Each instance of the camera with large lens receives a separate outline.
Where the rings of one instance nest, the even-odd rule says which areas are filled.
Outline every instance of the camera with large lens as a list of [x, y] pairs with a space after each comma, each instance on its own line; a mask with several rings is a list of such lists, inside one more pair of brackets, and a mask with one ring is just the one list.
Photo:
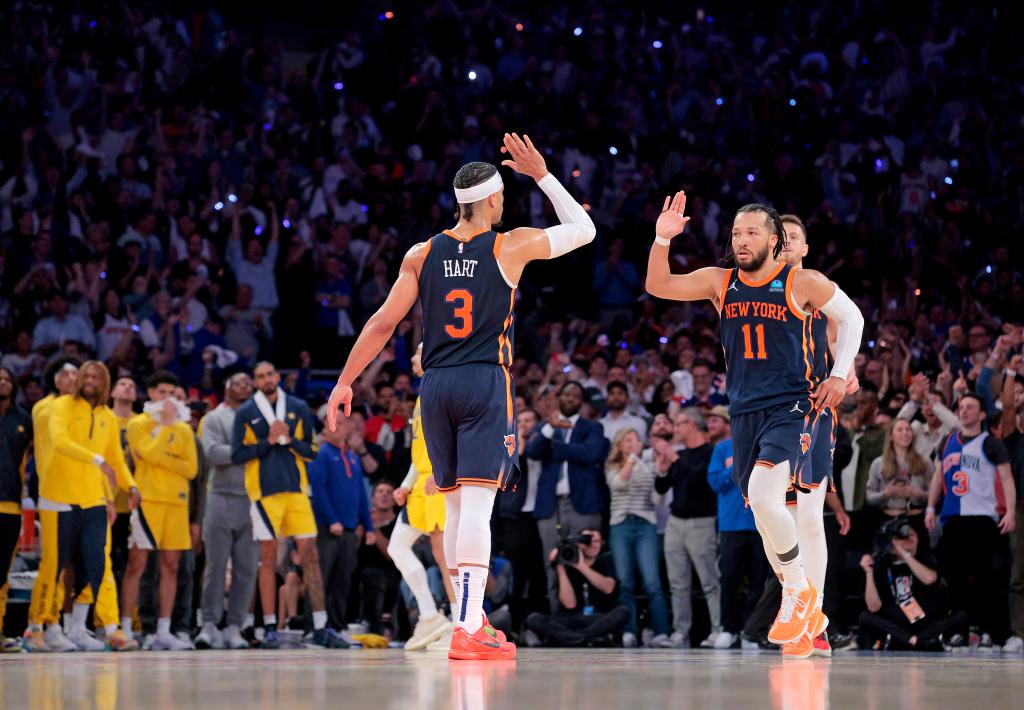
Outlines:
[[579, 535], [560, 535], [558, 545], [558, 554], [555, 561], [556, 564], [571, 565], [577, 564], [580, 559], [581, 554], [578, 545], [589, 546], [593, 541], [592, 535], [588, 534], [581, 534]]
[[890, 558], [893, 547], [893, 541], [897, 539], [902, 540], [908, 539], [914, 530], [905, 516], [900, 516], [886, 521], [873, 537], [873, 557], [876, 564], [884, 563]]

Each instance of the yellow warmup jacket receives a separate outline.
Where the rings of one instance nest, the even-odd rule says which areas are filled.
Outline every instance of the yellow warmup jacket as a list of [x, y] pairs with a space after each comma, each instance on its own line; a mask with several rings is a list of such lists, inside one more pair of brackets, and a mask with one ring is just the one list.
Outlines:
[[106, 404], [93, 408], [87, 400], [66, 395], [55, 398], [48, 411], [48, 431], [52, 450], [40, 481], [40, 497], [55, 502], [86, 507], [105, 505], [112, 497], [107, 477], [93, 461], [98, 453], [115, 472], [118, 487], [127, 491], [136, 484], [126, 464], [121, 447], [116, 417]]
[[127, 432], [128, 443], [135, 466], [135, 475], [143, 501], [187, 506], [189, 497], [189, 483], [198, 474], [198, 458], [193, 431], [186, 422], [177, 422], [169, 426], [160, 425], [148, 414], [142, 413], [129, 420]]
[[34, 405], [31, 412], [33, 423], [33, 445], [37, 478], [41, 487], [52, 451], [48, 426], [50, 409], [58, 397], [53, 394], [49, 394]]
[[[127, 426], [131, 417], [121, 417], [114, 415], [118, 423], [120, 444], [130, 471], [133, 469], [133, 465], [127, 443]], [[119, 489], [114, 494], [115, 511], [119, 514], [130, 513], [129, 497], [127, 493]]]

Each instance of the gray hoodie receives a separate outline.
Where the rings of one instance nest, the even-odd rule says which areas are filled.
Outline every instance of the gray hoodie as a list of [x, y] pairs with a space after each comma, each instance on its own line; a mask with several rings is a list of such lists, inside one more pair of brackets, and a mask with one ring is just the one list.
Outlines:
[[201, 439], [210, 473], [210, 492], [224, 495], [239, 496], [246, 496], [244, 466], [231, 464], [232, 434], [235, 411], [228, 406], [221, 405], [204, 417]]

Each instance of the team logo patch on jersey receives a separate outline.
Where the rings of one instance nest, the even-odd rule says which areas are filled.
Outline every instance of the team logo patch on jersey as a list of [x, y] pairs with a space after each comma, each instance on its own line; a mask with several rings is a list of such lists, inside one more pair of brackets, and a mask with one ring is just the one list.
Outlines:
[[770, 292], [781, 292], [784, 288], [784, 282], [778, 279], [776, 279], [771, 282], [770, 287]]
[[811, 437], [809, 433], [801, 433], [800, 435], [799, 442], [802, 455], [807, 453], [811, 446]]
[[513, 456], [516, 446], [516, 439], [515, 435], [510, 434], [505, 436], [504, 441], [504, 445], [510, 457]]
[[461, 241], [458, 245], [458, 253], [462, 254], [463, 252], [464, 254], [464, 245]]

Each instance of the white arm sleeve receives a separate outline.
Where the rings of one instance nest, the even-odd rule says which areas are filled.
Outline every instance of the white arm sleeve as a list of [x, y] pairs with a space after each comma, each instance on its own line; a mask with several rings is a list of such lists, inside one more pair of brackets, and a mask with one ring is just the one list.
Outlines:
[[536, 183], [552, 203], [561, 224], [545, 229], [548, 236], [550, 248], [550, 258], [555, 258], [590, 243], [596, 235], [596, 229], [590, 217], [580, 204], [575, 201], [569, 193], [552, 174], [549, 174]]
[[834, 355], [835, 363], [830, 375], [846, 379], [852, 368], [856, 356], [860, 348], [864, 322], [861, 312], [848, 296], [836, 285], [834, 296], [820, 309], [824, 314], [837, 322], [838, 329]]
[[410, 464], [409, 471], [399, 487], [405, 488], [411, 491], [417, 479], [417, 471], [414, 464]]

